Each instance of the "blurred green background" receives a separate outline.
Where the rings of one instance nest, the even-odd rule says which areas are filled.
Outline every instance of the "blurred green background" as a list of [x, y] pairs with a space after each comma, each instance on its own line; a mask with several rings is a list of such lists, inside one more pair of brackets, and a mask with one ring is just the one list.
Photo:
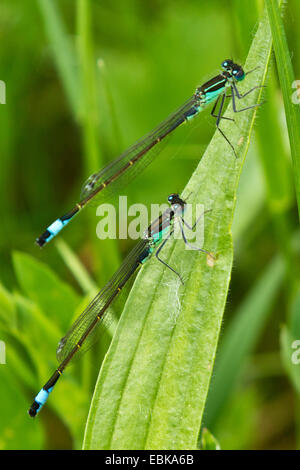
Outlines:
[[[54, 367], [56, 343], [93, 294], [106, 282], [134, 243], [128, 240], [98, 241], [95, 235], [97, 219], [95, 206], [87, 209], [66, 228], [58, 240], [40, 251], [33, 242], [50, 222], [71, 208], [78, 199], [84, 180], [156, 125], [192, 95], [196, 87], [219, 71], [222, 60], [232, 57], [238, 62], [244, 62], [263, 9], [263, 0], [148, 0], [104, 1], [96, 0], [2, 0], [0, 7], [0, 79], [6, 83], [6, 105], [0, 105], [0, 194], [1, 216], [0, 247], [0, 339], [6, 342], [6, 365], [0, 365], [0, 449], [80, 448], [94, 382], [109, 341], [108, 333], [96, 349], [67, 371], [41, 415], [32, 421], [25, 412]], [[204, 421], [225, 449], [271, 449], [299, 448], [299, 409], [300, 373], [289, 367], [290, 337], [300, 338], [299, 263], [297, 236], [298, 222], [284, 112], [275, 65], [272, 61], [266, 94], [267, 102], [259, 112], [254, 134], [241, 179], [233, 228], [235, 259], [219, 352]], [[182, 191], [216, 128], [208, 109], [192, 124], [179, 129], [153, 164], [121, 194], [128, 194], [128, 203], [165, 203], [168, 193]], [[286, 29], [296, 78], [300, 78], [299, 1], [289, 0], [284, 8]], [[236, 377], [222, 389], [222, 375], [229, 377], [237, 371], [225, 360], [231, 345], [238, 347], [232, 354], [242, 358]], [[248, 347], [238, 355], [245, 339], [237, 334], [243, 322], [249, 325]], [[121, 314], [126, 292], [115, 306], [116, 315]], [[250, 325], [253, 317], [256, 322], [252, 332]]]

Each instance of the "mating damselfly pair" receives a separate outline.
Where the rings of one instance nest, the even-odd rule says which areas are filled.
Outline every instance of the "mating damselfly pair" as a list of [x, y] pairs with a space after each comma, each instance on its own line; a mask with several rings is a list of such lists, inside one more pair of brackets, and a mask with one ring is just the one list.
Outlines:
[[[84, 187], [81, 199], [70, 212], [59, 218], [37, 239], [38, 245], [42, 247], [57, 235], [89, 201], [95, 198], [100, 199], [106, 197], [116, 191], [116, 185], [119, 188], [139, 173], [153, 160], [159, 149], [159, 143], [168, 135], [183, 123], [192, 119], [210, 104], [214, 103], [211, 114], [216, 120], [216, 127], [230, 146], [235, 157], [237, 157], [234, 147], [220, 128], [221, 119], [230, 119], [222, 116], [226, 98], [232, 98], [233, 109], [235, 113], [258, 107], [259, 103], [239, 110], [236, 107], [236, 98], [240, 100], [260, 86], [254, 87], [246, 93], [240, 94], [236, 84], [247, 76], [242, 67], [230, 60], [225, 60], [222, 64], [222, 72], [198, 88], [192, 97], [174, 113], [152, 131], [132, 146], [106, 167], [89, 178]], [[34, 417], [41, 409], [57, 381], [66, 367], [72, 360], [79, 350], [84, 351], [87, 347], [89, 340], [99, 324], [103, 322], [113, 301], [137, 269], [147, 261], [154, 251], [158, 260], [164, 264], [182, 279], [179, 273], [159, 257], [161, 250], [173, 233], [175, 218], [179, 221], [183, 241], [188, 244], [184, 231], [184, 227], [193, 230], [195, 226], [189, 226], [183, 217], [185, 202], [176, 194], [172, 194], [168, 199], [171, 206], [161, 217], [151, 223], [143, 238], [129, 254], [113, 277], [98, 294], [74, 323], [67, 334], [61, 340], [57, 349], [57, 357], [60, 362], [59, 366], [48, 381], [39, 392], [29, 410], [30, 416]], [[204, 252], [212, 257], [214, 256], [202, 248], [192, 247], [193, 249]], [[216, 112], [218, 104], [220, 109]], [[226, 94], [229, 89], [231, 94]]]

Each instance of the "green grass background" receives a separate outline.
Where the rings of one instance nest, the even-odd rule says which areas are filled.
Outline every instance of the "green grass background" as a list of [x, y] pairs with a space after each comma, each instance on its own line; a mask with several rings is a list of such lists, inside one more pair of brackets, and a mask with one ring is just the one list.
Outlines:
[[[6, 82], [6, 105], [0, 105], [0, 207], [1, 215], [0, 248], [0, 338], [6, 342], [8, 364], [0, 366], [0, 449], [80, 448], [93, 389], [101, 361], [109, 342], [109, 335], [104, 336], [98, 348], [68, 370], [39, 418], [32, 422], [26, 414], [28, 405], [55, 365], [55, 344], [89, 299], [109, 278], [132, 246], [132, 241], [98, 241], [95, 236], [97, 220], [94, 208], [87, 209], [65, 230], [57, 243], [52, 243], [41, 252], [34, 244], [34, 239], [50, 222], [70, 208], [78, 199], [82, 183], [87, 177], [162, 120], [193, 93], [195, 87], [219, 71], [221, 61], [231, 56], [244, 63], [265, 2], [252, 0], [152, 1], [40, 0], [2, 0], [0, 10], [0, 79]], [[239, 187], [233, 233], [235, 251], [234, 264], [215, 371], [203, 422], [216, 437], [222, 448], [299, 448], [299, 371], [290, 368], [290, 338], [300, 339], [299, 266], [297, 235], [298, 222], [288, 135], [276, 64], [273, 58], [267, 81], [266, 103], [259, 112]], [[163, 203], [170, 192], [182, 191], [214, 132], [214, 123], [207, 110], [191, 125], [178, 130], [158, 159], [122, 193], [128, 194], [128, 203]], [[299, 1], [289, 0], [284, 7], [284, 21], [295, 77], [300, 79]], [[120, 315], [126, 292], [114, 308]]]

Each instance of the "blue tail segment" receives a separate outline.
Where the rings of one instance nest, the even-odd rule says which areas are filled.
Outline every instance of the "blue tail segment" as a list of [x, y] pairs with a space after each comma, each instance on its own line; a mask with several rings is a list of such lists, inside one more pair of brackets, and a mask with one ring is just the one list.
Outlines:
[[47, 390], [46, 391], [43, 387], [35, 398], [28, 412], [31, 417], [35, 417], [39, 412], [47, 400], [49, 395], [53, 389], [53, 387]]
[[28, 411], [28, 413], [31, 417], [35, 417], [39, 412], [43, 406], [45, 404], [57, 381], [61, 375], [61, 371], [57, 369], [48, 381], [36, 396], [31, 406]]
[[50, 241], [68, 224], [79, 211], [80, 210], [80, 206], [78, 205], [68, 213], [55, 220], [46, 230], [41, 236], [36, 239], [36, 243], [41, 247], [42, 247]]

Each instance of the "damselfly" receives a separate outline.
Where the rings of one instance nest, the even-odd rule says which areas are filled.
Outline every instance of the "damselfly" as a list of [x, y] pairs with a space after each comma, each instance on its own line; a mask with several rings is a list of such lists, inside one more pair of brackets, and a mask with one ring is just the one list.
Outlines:
[[97, 326], [104, 322], [109, 308], [116, 297], [137, 269], [146, 262], [154, 251], [157, 259], [161, 262], [177, 275], [183, 283], [182, 279], [179, 273], [159, 257], [160, 253], [164, 245], [174, 232], [174, 220], [178, 221], [184, 242], [192, 249], [206, 253], [212, 258], [212, 254], [201, 248], [195, 247], [188, 242], [184, 232], [184, 226], [193, 231], [203, 213], [196, 221], [193, 226], [189, 225], [183, 216], [186, 205], [186, 202], [181, 199], [178, 194], [171, 194], [168, 198], [170, 206], [163, 214], [150, 224], [143, 237], [132, 250], [113, 277], [91, 302], [81, 315], [77, 319], [71, 327], [68, 333], [60, 341], [57, 350], [57, 358], [60, 362], [59, 366], [37, 395], [28, 412], [31, 417], [35, 417], [47, 400], [50, 393], [64, 370], [79, 350], [83, 351], [87, 349], [89, 341]]
[[[100, 199], [116, 192], [117, 187], [122, 187], [151, 163], [160, 150], [160, 142], [180, 125], [192, 119], [210, 104], [215, 102], [211, 114], [216, 120], [216, 126], [231, 147], [236, 157], [235, 149], [220, 127], [220, 119], [229, 119], [222, 116], [226, 98], [232, 97], [233, 109], [235, 113], [240, 112], [259, 106], [258, 104], [237, 110], [236, 105], [236, 98], [241, 99], [259, 87], [258, 85], [242, 95], [238, 92], [237, 83], [244, 79], [246, 74], [241, 66], [228, 59], [222, 62], [222, 72], [197, 88], [193, 96], [163, 122], [129, 148], [103, 169], [89, 177], [83, 187], [80, 201], [67, 213], [55, 220], [46, 230], [36, 241], [41, 248], [58, 234], [90, 200], [95, 198]], [[219, 111], [215, 114], [218, 103], [220, 103]], [[228, 89], [232, 90], [231, 95], [226, 94]]]

